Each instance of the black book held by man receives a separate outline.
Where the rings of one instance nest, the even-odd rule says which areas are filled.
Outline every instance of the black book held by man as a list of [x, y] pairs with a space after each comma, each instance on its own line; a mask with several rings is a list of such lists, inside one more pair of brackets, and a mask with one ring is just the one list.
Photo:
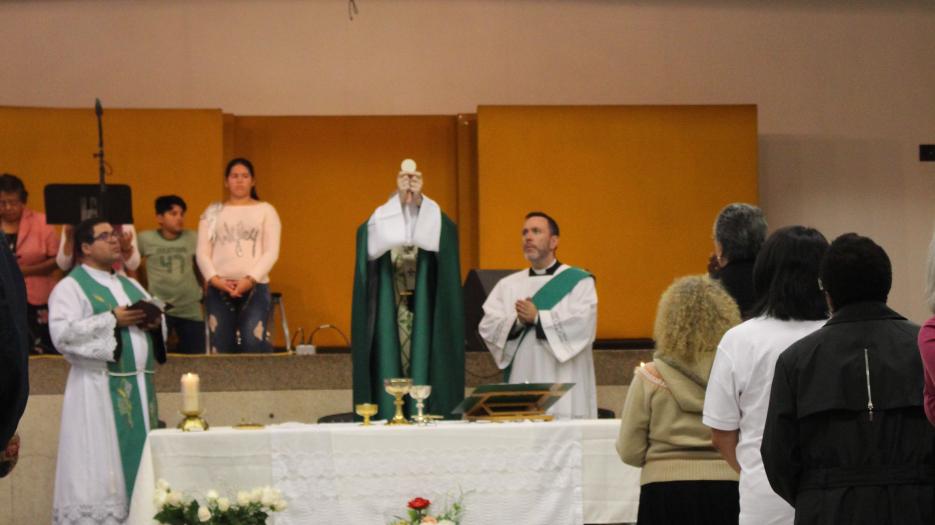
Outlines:
[[157, 298], [139, 300], [127, 308], [129, 310], [138, 310], [144, 312], [146, 316], [142, 324], [148, 325], [152, 324], [158, 320], [166, 311], [172, 308], [172, 304], [164, 302]]

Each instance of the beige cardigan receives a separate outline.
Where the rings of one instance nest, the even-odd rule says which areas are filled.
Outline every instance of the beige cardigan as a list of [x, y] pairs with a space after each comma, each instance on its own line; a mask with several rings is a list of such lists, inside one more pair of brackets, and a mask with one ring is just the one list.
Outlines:
[[728, 480], [736, 481], [739, 477], [721, 457], [712, 444], [710, 430], [701, 423], [705, 389], [680, 371], [662, 361], [657, 360], [635, 369], [621, 416], [622, 422], [616, 446], [619, 455], [626, 464], [642, 468], [640, 484], [670, 481]]

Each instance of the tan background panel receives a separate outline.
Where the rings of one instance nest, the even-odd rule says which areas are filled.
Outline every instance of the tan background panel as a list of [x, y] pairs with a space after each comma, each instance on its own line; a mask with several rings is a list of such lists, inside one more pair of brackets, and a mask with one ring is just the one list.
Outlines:
[[[458, 221], [458, 186], [456, 178], [456, 118], [452, 116], [407, 116], [403, 117], [234, 117], [233, 154], [250, 158], [255, 166], [259, 196], [276, 207], [283, 224], [281, 256], [271, 275], [271, 290], [283, 292], [291, 328], [304, 327], [306, 336], [316, 325], [334, 323], [350, 337], [350, 321], [356, 230], [396, 189], [396, 178], [402, 159], [413, 157], [424, 177], [424, 190], [454, 221]], [[319, 345], [341, 345], [344, 341], [331, 330], [320, 332], [314, 342]]]
[[757, 144], [755, 106], [559, 107], [480, 107], [478, 117], [480, 265], [487, 268], [507, 268], [523, 266], [520, 232], [524, 214], [531, 210], [544, 210], [558, 221], [562, 234], [558, 256], [563, 262], [587, 268], [596, 274], [599, 299], [598, 338], [651, 337], [656, 303], [661, 292], [676, 276], [703, 272], [712, 250], [711, 224], [719, 208], [733, 201], [757, 202]]
[[[222, 120], [220, 110], [139, 110], [105, 109], [104, 118], [105, 159], [109, 165], [107, 183], [131, 185], [135, 224], [138, 231], [156, 227], [154, 201], [158, 195], [176, 193], [185, 199], [189, 208], [187, 227], [197, 228], [198, 216], [208, 203], [219, 198], [221, 189]], [[28, 207], [45, 212], [43, 189], [49, 183], [71, 183], [94, 184], [98, 182], [98, 161], [91, 156], [98, 150], [98, 134], [94, 110], [19, 108], [0, 108], [0, 170], [19, 175], [29, 191]]]
[[[292, 331], [331, 322], [349, 335], [355, 229], [393, 192], [400, 159], [414, 157], [425, 177], [425, 190], [465, 231], [461, 240], [463, 273], [472, 267], [517, 268], [525, 265], [518, 247], [521, 215], [532, 208], [553, 211], [565, 229], [560, 255], [571, 263], [588, 267], [599, 275], [601, 303], [599, 338], [649, 337], [656, 297], [674, 276], [700, 271], [711, 248], [709, 225], [718, 208], [731, 200], [755, 201], [756, 121], [754, 107], [605, 107], [486, 107], [477, 121], [471, 116], [322, 117], [223, 117], [219, 110], [108, 110], [105, 114], [107, 158], [113, 169], [109, 183], [131, 183], [138, 229], [155, 227], [151, 201], [161, 193], [180, 193], [189, 203], [188, 227], [196, 229], [198, 216], [208, 203], [221, 198], [223, 154], [251, 157], [256, 167], [259, 195], [277, 207], [284, 225], [280, 259], [272, 273], [272, 290], [283, 292]], [[42, 210], [41, 188], [49, 182], [94, 182], [95, 121], [91, 110], [5, 109], [0, 114], [0, 128], [6, 138], [0, 151], [10, 159], [9, 170], [22, 175], [33, 195], [32, 205]], [[322, 331], [315, 343], [336, 346], [345, 342], [334, 331]], [[476, 177], [478, 139], [482, 177]], [[284, 344], [275, 325], [276, 344]], [[483, 136], [474, 138], [478, 121]]]

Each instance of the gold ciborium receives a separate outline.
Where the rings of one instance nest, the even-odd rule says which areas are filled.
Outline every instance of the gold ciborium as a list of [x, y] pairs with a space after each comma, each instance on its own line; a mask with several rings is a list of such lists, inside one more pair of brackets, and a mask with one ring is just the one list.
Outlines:
[[386, 392], [395, 397], [394, 403], [396, 408], [395, 415], [386, 425], [407, 425], [412, 424], [403, 416], [403, 397], [409, 392], [413, 381], [409, 378], [389, 378], [384, 380], [384, 384]]
[[412, 385], [408, 394], [416, 401], [417, 414], [411, 419], [419, 425], [424, 425], [430, 422], [430, 418], [426, 417], [423, 412], [424, 408], [424, 402], [431, 394], [431, 385]]
[[371, 403], [361, 403], [354, 406], [356, 414], [364, 418], [362, 426], [371, 426], [370, 418], [375, 415], [378, 411], [378, 405]]

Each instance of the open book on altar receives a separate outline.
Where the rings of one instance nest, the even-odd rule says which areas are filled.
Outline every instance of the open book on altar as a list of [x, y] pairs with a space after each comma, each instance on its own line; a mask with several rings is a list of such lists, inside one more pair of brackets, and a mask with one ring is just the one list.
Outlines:
[[477, 386], [452, 412], [456, 414], [462, 413], [468, 421], [483, 420], [500, 421], [529, 419], [552, 420], [552, 416], [544, 413], [573, 387], [575, 383], [498, 383]]

